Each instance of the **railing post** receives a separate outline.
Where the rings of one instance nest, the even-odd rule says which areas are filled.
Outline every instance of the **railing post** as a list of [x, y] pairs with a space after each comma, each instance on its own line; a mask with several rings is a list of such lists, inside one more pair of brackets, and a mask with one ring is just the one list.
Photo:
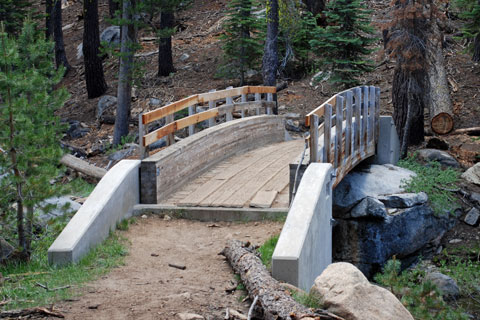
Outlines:
[[353, 133], [352, 126], [352, 110], [353, 98], [353, 94], [351, 90], [350, 90], [346, 92], [346, 118], [345, 139], [345, 160], [346, 162], [349, 158], [352, 153], [353, 155], [352, 131]]
[[[175, 138], [174, 133], [171, 133], [167, 135], [167, 146], [173, 145], [175, 142]], [[174, 120], [174, 114], [170, 114], [165, 117], [166, 119], [166, 124], [172, 123]]]
[[335, 127], [336, 131], [335, 138], [335, 153], [334, 168], [336, 169], [342, 165], [342, 144], [343, 138], [342, 140], [343, 132], [343, 110], [344, 100], [345, 100], [342, 96], [338, 95], [336, 99], [336, 123]]
[[377, 144], [378, 142], [380, 130], [380, 125], [379, 121], [380, 113], [380, 92], [381, 94], [380, 88], [376, 87], [375, 90], [375, 143]]
[[140, 155], [140, 159], [142, 160], [148, 157], [148, 147], [145, 147], [144, 144], [143, 138], [145, 134], [145, 130], [146, 128], [143, 123], [142, 114], [141, 112], [138, 116], [139, 139]]
[[[226, 116], [226, 121], [230, 121], [233, 120], [233, 116], [232, 111], [227, 111]], [[226, 105], [234, 105], [233, 98], [231, 96], [227, 96], [226, 99]], [[230, 86], [225, 89], [231, 89], [234, 87]]]
[[[247, 101], [247, 96], [246, 94], [242, 94], [241, 97], [241, 101], [242, 103], [246, 103]], [[241, 114], [241, 118], [244, 118], [245, 116], [245, 111], [242, 107]]]
[[332, 159], [331, 154], [331, 136], [332, 114], [332, 105], [328, 104], [325, 105], [324, 122], [324, 152], [323, 161], [327, 163], [331, 163]]
[[[213, 127], [215, 125], [216, 121], [215, 122], [215, 117], [213, 118], [208, 119], [209, 127]], [[212, 109], [216, 107], [216, 101], [209, 101], [209, 109]], [[216, 90], [214, 89], [212, 90], [208, 91], [210, 92], [215, 92]]]
[[362, 125], [361, 116], [361, 107], [362, 103], [361, 94], [362, 93], [361, 88], [357, 87], [356, 89], [355, 87], [355, 122], [354, 145], [354, 149], [358, 152], [360, 152], [361, 146], [361, 129]]
[[319, 135], [319, 119], [318, 115], [314, 114], [311, 116], [310, 123], [310, 163], [320, 162], [319, 161], [318, 139], [319, 138], [318, 133]]
[[367, 134], [369, 130], [368, 117], [368, 106], [369, 102], [368, 95], [369, 91], [367, 86], [363, 86], [365, 87], [362, 87], [363, 95], [363, 100], [362, 121], [362, 147], [363, 145], [362, 150], [364, 154], [367, 152], [368, 144], [368, 138]]
[[[188, 113], [190, 117], [196, 113], [196, 105], [194, 106], [189, 106], [188, 109]], [[193, 135], [195, 132], [195, 125], [193, 124], [188, 126], [188, 132], [189, 136]]]
[[[267, 101], [269, 102], [273, 102], [273, 94], [271, 93], [267, 93]], [[272, 109], [269, 105], [267, 108], [267, 115], [271, 115], [272, 113]]]
[[[259, 93], [255, 93], [255, 100], [256, 102], [260, 102], [261, 100], [261, 94]], [[260, 108], [258, 105], [256, 108], [256, 115], [260, 115], [261, 114], [260, 109]]]
[[375, 91], [375, 87], [370, 85], [369, 90], [369, 130], [368, 143], [370, 143], [375, 140]]

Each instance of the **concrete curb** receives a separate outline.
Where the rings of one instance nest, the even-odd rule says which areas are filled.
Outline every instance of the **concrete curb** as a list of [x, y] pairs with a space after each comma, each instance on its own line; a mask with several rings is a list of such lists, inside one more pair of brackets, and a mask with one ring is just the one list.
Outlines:
[[104, 240], [108, 235], [110, 231], [115, 229], [117, 223], [130, 216], [134, 205], [139, 203], [139, 174], [140, 160], [122, 160], [110, 170], [106, 174], [97, 185], [94, 190], [82, 206], [50, 247], [48, 251], [48, 259], [50, 264], [61, 265], [78, 262], [89, 250]]
[[332, 186], [333, 182], [332, 177], [333, 170], [331, 164], [319, 163], [311, 163], [305, 172], [299, 186], [272, 257], [272, 275], [277, 279], [294, 285], [308, 292], [315, 279], [332, 261]]
[[175, 218], [179, 218], [202, 221], [251, 221], [274, 220], [282, 219], [287, 216], [288, 209], [270, 209], [242, 208], [228, 208], [206, 207], [182, 207], [163, 205], [139, 204], [134, 206], [133, 213], [135, 215], [150, 214], [169, 215]]

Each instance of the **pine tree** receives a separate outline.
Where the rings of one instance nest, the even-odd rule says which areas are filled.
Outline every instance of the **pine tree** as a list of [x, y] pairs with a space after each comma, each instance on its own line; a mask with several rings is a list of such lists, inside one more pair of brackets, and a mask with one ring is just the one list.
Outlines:
[[5, 27], [5, 31], [10, 34], [17, 34], [21, 29], [23, 21], [28, 15], [28, 14], [33, 12], [31, 8], [32, 4], [30, 0], [0, 0], [0, 22], [3, 22]]
[[218, 75], [230, 78], [240, 78], [240, 85], [243, 85], [245, 81], [245, 73], [250, 69], [258, 68], [260, 58], [262, 54], [262, 42], [260, 38], [261, 22], [256, 16], [252, 15], [252, 10], [259, 7], [256, 0], [231, 0], [227, 5], [227, 19], [224, 24], [225, 33], [221, 37], [223, 53], [223, 62], [218, 71]]
[[[16, 216], [18, 244], [20, 256], [27, 260], [31, 252], [33, 213], [33, 206], [51, 195], [52, 189], [49, 182], [58, 172], [59, 159], [62, 153], [59, 143], [60, 136], [63, 129], [59, 119], [54, 115], [54, 111], [61, 107], [67, 99], [66, 89], [51, 90], [63, 78], [64, 68], [57, 71], [53, 63], [54, 43], [45, 41], [44, 36], [39, 33], [32, 22], [26, 21], [18, 40], [10, 37], [2, 30], [0, 36], [0, 145], [4, 151], [0, 153], [0, 189], [0, 209], [9, 216]], [[16, 215], [12, 207], [12, 203], [16, 203]], [[25, 216], [23, 208], [28, 208]]]
[[372, 36], [373, 30], [370, 24], [370, 12], [360, 0], [334, 0], [328, 3], [326, 13], [327, 28], [318, 28], [315, 37], [310, 43], [316, 52], [321, 58], [320, 64], [324, 69], [332, 72], [330, 80], [332, 83], [342, 84], [346, 87], [350, 87], [358, 84], [358, 79], [360, 75], [373, 69], [372, 62], [366, 59], [366, 56], [374, 50], [367, 47], [377, 40]]
[[480, 62], [480, 0], [456, 0], [456, 5], [461, 11], [459, 16], [466, 21], [463, 27], [463, 37], [469, 39], [469, 40], [473, 39], [473, 43], [469, 47], [469, 49], [472, 53], [472, 60], [475, 62]]

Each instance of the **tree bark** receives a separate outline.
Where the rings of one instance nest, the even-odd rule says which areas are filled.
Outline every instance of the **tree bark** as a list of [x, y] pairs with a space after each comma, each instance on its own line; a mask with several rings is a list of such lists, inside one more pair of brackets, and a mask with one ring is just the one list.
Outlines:
[[428, 71], [428, 76], [430, 84], [429, 99], [430, 122], [433, 132], [440, 134], [447, 134], [454, 128], [453, 115], [453, 108], [448, 85], [447, 75], [443, 53], [443, 37], [435, 19], [432, 23], [431, 34], [428, 51], [429, 62]]
[[[279, 12], [278, 0], [268, 0], [267, 3], [268, 12], [267, 23], [267, 34], [264, 51], [263, 62], [263, 78], [265, 86], [276, 86], [276, 76], [278, 68], [278, 43], [279, 21]], [[273, 111], [274, 114], [278, 114], [278, 109], [276, 106]], [[277, 101], [277, 97], [275, 93], [274, 100]]]
[[474, 52], [472, 58], [473, 61], [476, 62], [480, 62], [480, 31], [476, 36], [474, 40]]
[[257, 297], [263, 313], [263, 319], [269, 320], [273, 319], [280, 320], [287, 319], [291, 320], [296, 319], [331, 319], [340, 320], [342, 318], [322, 310], [317, 310], [313, 311], [295, 301], [284, 289], [277, 280], [273, 279], [261, 261], [254, 253], [253, 249], [249, 247], [249, 243], [245, 244], [237, 240], [229, 240], [227, 245], [221, 253], [226, 257], [235, 272], [239, 274], [247, 290], [252, 301]]
[[98, 14], [98, 0], [84, 0], [84, 22], [83, 45], [83, 50], [85, 70], [86, 85], [89, 99], [98, 97], [104, 94], [107, 89], [107, 85], [105, 81], [103, 69], [102, 61], [99, 55], [100, 51], [99, 48], [100, 44]]
[[[245, 81], [245, 65], [247, 64], [246, 57], [247, 54], [245, 46], [242, 45], [240, 49], [240, 56], [241, 54], [240, 61], [240, 86], [243, 86]], [[242, 39], [249, 39], [250, 37], [250, 29], [248, 25], [242, 24], [241, 27], [241, 35]], [[250, 10], [242, 10], [241, 13], [242, 16], [246, 21], [250, 15]], [[250, 0], [243, 0], [242, 8], [251, 8], [251, 4], [252, 5]]]
[[[128, 135], [132, 90], [132, 74], [134, 54], [134, 50], [133, 46], [135, 42], [135, 29], [133, 25], [124, 23], [121, 27], [121, 50], [119, 74], [119, 79], [117, 91], [117, 107], [113, 142], [114, 146], [120, 144], [123, 137]], [[125, 21], [130, 21], [133, 19], [132, 14], [132, 7], [136, 4], [130, 0], [123, 0], [122, 19]]]
[[65, 69], [65, 75], [71, 70], [71, 66], [68, 62], [64, 45], [64, 42], [62, 26], [62, 15], [61, 0], [56, 0], [56, 2], [53, 11], [54, 38], [55, 42], [55, 59], [57, 68], [63, 65]]
[[46, 0], [46, 12], [45, 10], [46, 16], [45, 15], [46, 21], [45, 39], [50, 39], [52, 36], [54, 31], [53, 22], [53, 17], [54, 1], [56, 0]]
[[[168, 37], [164, 37], [160, 38], [159, 44], [158, 63], [158, 76], [168, 76], [175, 71], [173, 63], [172, 50], [172, 38], [170, 34]], [[161, 13], [160, 30], [163, 31], [166, 29], [170, 29], [174, 27], [174, 16], [173, 12], [166, 11], [162, 11]]]

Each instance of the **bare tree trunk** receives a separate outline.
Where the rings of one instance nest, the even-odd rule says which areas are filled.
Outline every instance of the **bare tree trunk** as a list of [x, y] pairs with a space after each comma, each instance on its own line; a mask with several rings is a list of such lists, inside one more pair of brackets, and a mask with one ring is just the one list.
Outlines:
[[[170, 34], [168, 37], [162, 37], [159, 42], [158, 67], [158, 76], [167, 76], [171, 73], [175, 71], [173, 63], [172, 50], [172, 38]], [[162, 11], [161, 13], [160, 30], [170, 29], [174, 27], [174, 16], [173, 12], [166, 11]]]
[[[267, 34], [264, 51], [263, 62], [263, 81], [265, 86], [276, 86], [276, 77], [278, 66], [278, 43], [279, 21], [279, 11], [278, 0], [268, 0], [267, 3], [268, 12], [267, 23]], [[276, 106], [274, 109], [274, 114], [278, 114], [278, 110]], [[276, 102], [276, 94], [274, 99]]]
[[473, 61], [476, 62], [480, 62], [480, 31], [476, 36], [474, 40], [474, 52], [472, 58]]
[[56, 0], [56, 2], [53, 11], [54, 28], [55, 50], [55, 58], [57, 69], [61, 65], [63, 65], [65, 69], [65, 75], [72, 69], [68, 62], [65, 50], [62, 26], [62, 15], [61, 0]]
[[[247, 54], [246, 49], [242, 44], [240, 55], [241, 55], [240, 60], [240, 86], [243, 86], [245, 82], [245, 66], [247, 63], [246, 58]], [[242, 23], [241, 28], [241, 35], [242, 39], [249, 39], [250, 37], [250, 29], [248, 25]], [[241, 14], [244, 19], [247, 20], [250, 15], [250, 10], [241, 10]], [[242, 8], [251, 8], [251, 1], [249, 0], [243, 0]]]
[[453, 109], [449, 89], [443, 53], [443, 37], [436, 21], [437, 20], [432, 21], [430, 42], [428, 42], [429, 46], [427, 50], [429, 59], [428, 75], [430, 84], [429, 99], [430, 122], [432, 130], [438, 134], [447, 134], [452, 130], [454, 125], [453, 120]]
[[[128, 135], [131, 103], [132, 85], [132, 74], [134, 54], [135, 32], [135, 27], [131, 24], [124, 24], [121, 27], [121, 51], [120, 62], [119, 79], [117, 91], [117, 105], [113, 144], [117, 145], [121, 143], [121, 138]], [[133, 19], [132, 14], [132, 8], [135, 3], [130, 0], [123, 0], [122, 20], [126, 21], [130, 21]]]
[[98, 8], [98, 0], [84, 0], [84, 21], [83, 44], [83, 50], [85, 70], [86, 85], [89, 99], [98, 97], [104, 94], [107, 89], [107, 85], [105, 81], [103, 69], [102, 61], [99, 55], [100, 51], [99, 48], [100, 44], [99, 31]]
[[53, 21], [53, 17], [54, 1], [56, 0], [46, 0], [46, 8], [45, 12], [46, 16], [45, 15], [46, 20], [46, 24], [45, 37], [47, 39], [51, 38], [54, 32]]

